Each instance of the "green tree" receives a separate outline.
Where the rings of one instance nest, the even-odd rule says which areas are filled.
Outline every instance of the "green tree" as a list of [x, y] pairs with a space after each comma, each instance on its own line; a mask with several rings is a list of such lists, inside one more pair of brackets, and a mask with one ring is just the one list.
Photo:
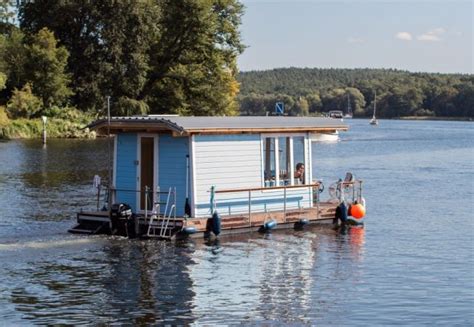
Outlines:
[[457, 110], [456, 115], [461, 116], [474, 118], [474, 83], [467, 83], [459, 86], [459, 92], [454, 99], [454, 103]]
[[13, 23], [14, 21], [15, 15], [16, 15], [13, 9], [15, 5], [15, 1], [13, 0], [0, 0], [0, 34], [7, 34], [11, 32], [15, 27]]
[[297, 101], [296, 101], [294, 105], [291, 109], [291, 115], [298, 116], [308, 116], [309, 114], [309, 105], [307, 100], [303, 97], [299, 97]]
[[377, 111], [383, 116], [391, 118], [393, 117], [410, 116], [415, 115], [418, 110], [422, 109], [421, 107], [423, 100], [423, 95], [420, 89], [409, 89], [405, 87], [395, 87], [392, 91], [387, 93], [381, 98], [380, 102], [377, 100]]
[[323, 94], [322, 98], [323, 106], [323, 111], [338, 110], [343, 110], [347, 105], [347, 94], [345, 89], [341, 88], [334, 88]]
[[357, 88], [349, 87], [350, 88], [346, 88], [347, 97], [348, 97], [349, 104], [352, 109], [354, 116], [363, 116], [364, 114], [364, 109], [366, 105], [366, 102], [364, 96]]
[[83, 109], [102, 107], [104, 95], [110, 95], [116, 99], [114, 109], [121, 112], [129, 110], [118, 106], [133, 103], [138, 104], [134, 108], [149, 109], [155, 113], [172, 112], [197, 115], [214, 114], [235, 114], [237, 106], [235, 98], [239, 88], [236, 78], [236, 58], [243, 50], [238, 29], [243, 8], [237, 0], [192, 0], [174, 1], [170, 0], [86, 1], [37, 0], [23, 5], [20, 11], [21, 27], [33, 34], [44, 26], [53, 31], [60, 41], [70, 52], [69, 69], [73, 76], [74, 104]]
[[46, 28], [42, 28], [37, 34], [33, 36], [31, 45], [27, 46], [27, 56], [25, 66], [25, 70], [28, 72], [27, 81], [33, 85], [34, 93], [40, 97], [45, 107], [50, 107], [54, 105], [58, 106], [63, 105], [68, 98], [72, 93], [68, 86], [70, 79], [69, 75], [64, 72], [67, 64], [68, 52], [64, 47], [58, 47], [53, 33]]
[[4, 89], [6, 86], [6, 82], [7, 78], [5, 74], [1, 72], [0, 73], [0, 91]]
[[322, 108], [322, 102], [319, 93], [315, 92], [312, 92], [306, 96], [307, 101], [308, 101], [309, 108], [309, 112], [312, 113], [320, 112]]
[[151, 45], [159, 39], [157, 22], [160, 14], [160, 1], [144, 0], [118, 1], [87, 1], [37, 0], [24, 3], [20, 10], [20, 16], [21, 28], [30, 33], [35, 33], [43, 27], [48, 27], [58, 38], [61, 45], [66, 47], [70, 54], [68, 62], [68, 70], [72, 75], [72, 88], [75, 94], [72, 100], [75, 105], [84, 110], [101, 108], [106, 94], [116, 100], [113, 110], [126, 110], [117, 106], [124, 103], [124, 99], [136, 99], [146, 81], [149, 68], [149, 56]]
[[7, 105], [7, 113], [10, 118], [31, 118], [41, 110], [43, 105], [41, 99], [35, 96], [32, 92], [31, 85], [27, 83], [21, 90], [15, 89], [11, 98]]
[[27, 78], [27, 73], [25, 66], [27, 59], [27, 48], [24, 41], [24, 34], [19, 30], [13, 30], [10, 35], [0, 40], [3, 45], [0, 51], [0, 67], [7, 77], [7, 88], [10, 92], [15, 88], [19, 89], [25, 85]]
[[162, 16], [159, 25], [162, 31], [160, 42], [156, 43], [152, 52], [151, 60], [154, 64], [142, 96], [149, 102], [153, 112], [162, 113], [171, 112], [183, 114], [206, 115], [232, 115], [237, 113], [237, 104], [235, 100], [239, 87], [236, 78], [237, 71], [236, 64], [236, 58], [243, 50], [238, 29], [242, 13], [242, 5], [234, 0], [204, 1], [188, 0], [179, 1], [169, 0], [162, 0]]

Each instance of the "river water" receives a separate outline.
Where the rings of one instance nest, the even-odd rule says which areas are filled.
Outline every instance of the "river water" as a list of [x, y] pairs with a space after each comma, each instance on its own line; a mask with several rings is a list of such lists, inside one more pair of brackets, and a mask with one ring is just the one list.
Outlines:
[[265, 235], [254, 234], [226, 237], [207, 243], [201, 240], [178, 242], [132, 240], [102, 236], [76, 236], [66, 232], [73, 224], [76, 210], [95, 207], [92, 179], [95, 174], [107, 175], [107, 143], [103, 140], [50, 140], [45, 149], [38, 140], [0, 142], [0, 325], [88, 324], [251, 325], [443, 325], [474, 325], [474, 319], [474, 124], [467, 122], [381, 121], [378, 127], [369, 126], [366, 120], [347, 121], [351, 127], [337, 144], [313, 144], [315, 174], [327, 184], [344, 177], [347, 170], [364, 180], [367, 211], [364, 228], [353, 228], [342, 232], [327, 228], [312, 228], [302, 231], [280, 231]]

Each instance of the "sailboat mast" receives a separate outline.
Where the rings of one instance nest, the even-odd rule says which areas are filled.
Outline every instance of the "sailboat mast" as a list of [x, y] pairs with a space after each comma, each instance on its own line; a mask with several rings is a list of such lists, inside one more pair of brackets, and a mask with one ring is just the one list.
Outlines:
[[376, 108], [376, 91], [374, 91], [374, 108], [373, 117], [375, 120]]
[[347, 112], [350, 116], [352, 114], [350, 102], [350, 96], [348, 93], [347, 98]]

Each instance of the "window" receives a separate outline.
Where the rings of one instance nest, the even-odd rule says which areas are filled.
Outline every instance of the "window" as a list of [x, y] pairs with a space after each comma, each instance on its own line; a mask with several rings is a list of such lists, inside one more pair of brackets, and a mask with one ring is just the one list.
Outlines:
[[275, 138], [264, 138], [264, 146], [263, 150], [264, 154], [264, 187], [271, 187], [276, 185], [276, 177], [275, 170], [276, 172], [275, 147]]
[[289, 152], [290, 146], [290, 137], [278, 137], [278, 141], [279, 173], [279, 185], [282, 186], [291, 184], [290, 173], [290, 161], [291, 153]]
[[263, 142], [264, 178], [264, 187], [268, 187], [305, 184], [306, 176], [304, 172], [306, 167], [305, 164], [304, 139], [303, 135], [298, 137], [264, 137]]
[[293, 160], [294, 164], [293, 185], [305, 184], [305, 178], [306, 176], [305, 171], [306, 171], [304, 151], [304, 137], [293, 137]]

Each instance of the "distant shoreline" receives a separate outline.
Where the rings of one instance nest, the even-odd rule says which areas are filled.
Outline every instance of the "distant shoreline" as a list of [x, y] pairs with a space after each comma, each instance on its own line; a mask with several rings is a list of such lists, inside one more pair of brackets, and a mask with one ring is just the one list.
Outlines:
[[[441, 117], [419, 116], [405, 116], [407, 117], [402, 117], [386, 118], [382, 117], [378, 119], [381, 120], [408, 120], [427, 121], [462, 121], [473, 122], [474, 120], [473, 118], [469, 117]], [[368, 120], [372, 119], [370, 118], [372, 117], [355, 117], [351, 119]]]
[[404, 117], [394, 118], [391, 119], [404, 120], [425, 120], [444, 121], [473, 121], [473, 117], [440, 117], [422, 116], [408, 116]]

